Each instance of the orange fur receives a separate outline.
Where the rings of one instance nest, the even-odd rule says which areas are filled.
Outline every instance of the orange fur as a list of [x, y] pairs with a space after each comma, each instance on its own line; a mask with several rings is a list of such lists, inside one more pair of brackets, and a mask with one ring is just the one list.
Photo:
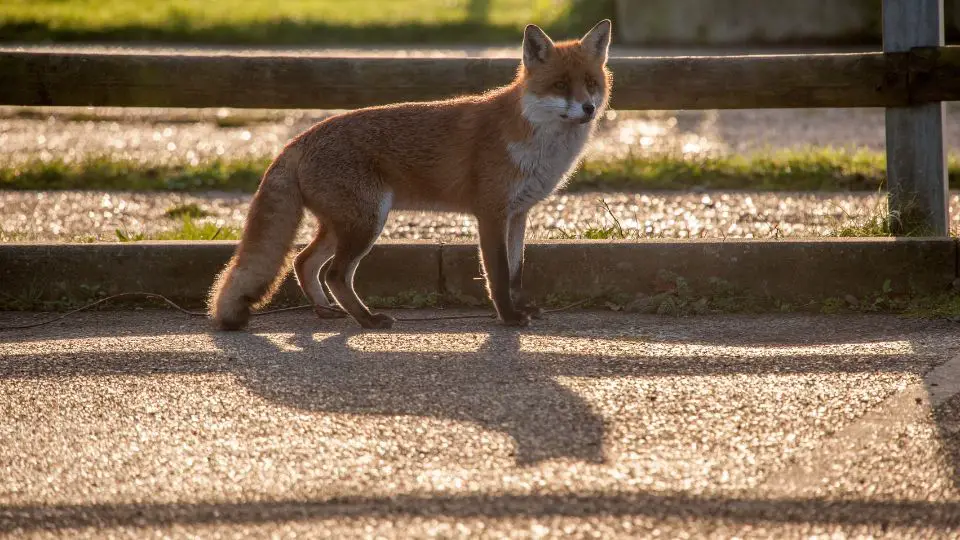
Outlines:
[[304, 207], [318, 217], [318, 236], [297, 258], [295, 269], [300, 285], [322, 314], [330, 303], [320, 286], [320, 269], [329, 267], [323, 278], [338, 303], [365, 328], [388, 328], [394, 320], [384, 314], [372, 314], [353, 291], [353, 271], [379, 235], [390, 208], [468, 212], [478, 217], [481, 249], [488, 288], [501, 320], [508, 324], [526, 325], [534, 308], [516, 303], [521, 292], [523, 239], [527, 210], [561, 185], [577, 162], [609, 98], [610, 76], [605, 66], [610, 34], [610, 21], [602, 21], [580, 40], [554, 44], [537, 26], [529, 25], [524, 33], [523, 62], [513, 83], [480, 95], [426, 103], [408, 103], [362, 109], [325, 119], [290, 142], [267, 171], [253, 201], [240, 245], [210, 294], [210, 314], [223, 328], [236, 329], [246, 325], [251, 307], [269, 295], [287, 255]]

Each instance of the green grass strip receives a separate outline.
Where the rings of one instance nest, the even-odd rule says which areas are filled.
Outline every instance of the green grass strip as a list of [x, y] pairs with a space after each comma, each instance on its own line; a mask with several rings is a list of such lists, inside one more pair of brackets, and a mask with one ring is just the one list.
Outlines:
[[[885, 157], [883, 153], [872, 151], [851, 152], [828, 148], [816, 149], [794, 150], [748, 156], [738, 155], [715, 157], [687, 158], [667, 156], [633, 157], [606, 162], [602, 161], [586, 162], [573, 180], [573, 189], [607, 188], [628, 190], [639, 189], [745, 189], [779, 191], [871, 191], [879, 189], [885, 181]], [[951, 178], [960, 173], [960, 164], [955, 159], [951, 163]]]
[[[875, 191], [883, 187], [885, 180], [884, 154], [870, 151], [849, 152], [831, 149], [810, 149], [749, 156], [739, 155], [690, 159], [670, 156], [631, 157], [609, 161], [588, 161], [573, 177], [567, 189], [572, 192], [603, 189], [623, 191], [709, 189], [740, 189], [778, 191]], [[21, 190], [114, 190], [191, 192], [214, 191], [254, 192], [270, 159], [217, 160], [196, 165], [153, 165], [104, 157], [69, 163], [60, 160], [42, 161], [38, 160], [14, 166], [0, 166], [0, 189]], [[948, 163], [951, 187], [960, 187], [960, 159], [954, 155]]]
[[114, 160], [107, 158], [97, 158], [75, 163], [68, 163], [61, 160], [42, 161], [38, 160], [15, 166], [0, 168], [0, 188], [16, 190], [113, 190], [193, 192], [214, 191], [254, 192], [262, 175], [269, 163], [270, 159], [250, 160], [218, 160], [196, 165], [151, 165], [129, 160]]

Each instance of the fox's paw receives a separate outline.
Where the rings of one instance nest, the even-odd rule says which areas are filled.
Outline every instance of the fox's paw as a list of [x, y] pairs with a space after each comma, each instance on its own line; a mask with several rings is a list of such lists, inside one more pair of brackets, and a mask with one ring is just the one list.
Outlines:
[[396, 320], [391, 316], [381, 313], [374, 313], [368, 320], [360, 321], [361, 326], [367, 329], [391, 329]]
[[323, 305], [314, 305], [314, 311], [320, 319], [338, 319], [347, 317], [346, 312], [336, 307]]
[[521, 311], [509, 314], [501, 314], [501, 321], [505, 326], [516, 327], [528, 327], [532, 319], [530, 315]]
[[516, 289], [513, 293], [514, 302], [518, 311], [525, 314], [534, 319], [541, 319], [543, 315], [543, 309], [535, 305], [535, 302], [526, 294], [522, 291]]
[[219, 319], [215, 321], [219, 329], [227, 331], [236, 331], [244, 329], [247, 325], [248, 321], [244, 319]]
[[229, 309], [218, 308], [212, 315], [214, 322], [221, 330], [234, 331], [240, 330], [246, 327], [250, 318], [251, 312], [248, 306], [246, 304], [233, 306]]

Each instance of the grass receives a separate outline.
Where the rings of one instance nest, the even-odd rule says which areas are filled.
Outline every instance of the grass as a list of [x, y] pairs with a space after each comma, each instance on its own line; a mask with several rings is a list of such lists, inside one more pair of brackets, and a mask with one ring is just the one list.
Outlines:
[[905, 315], [919, 318], [934, 319], [946, 319], [956, 322], [960, 322], [960, 294], [955, 291], [935, 297], [917, 299], [910, 303], [909, 307], [905, 310]]
[[121, 228], [115, 231], [118, 242], [133, 242], [147, 240], [236, 240], [240, 238], [241, 232], [238, 228], [219, 226], [211, 222], [196, 222], [190, 215], [182, 214], [180, 224], [176, 228], [149, 235], [139, 232], [131, 232]]
[[[788, 150], [752, 155], [735, 155], [712, 157], [690, 158], [672, 156], [638, 157], [634, 156], [608, 162], [600, 161], [585, 163], [572, 181], [578, 189], [600, 188], [615, 189], [630, 189], [638, 185], [645, 189], [686, 189], [695, 187], [709, 189], [752, 189], [778, 191], [818, 191], [877, 190], [885, 181], [885, 157], [883, 153], [866, 150], [852, 152], [833, 148], [810, 148], [802, 150]], [[951, 164], [951, 178], [960, 182], [960, 160], [952, 159]]]
[[188, 203], [190, 204], [176, 205], [167, 209], [165, 212], [165, 216], [176, 219], [182, 219], [186, 217], [193, 218], [198, 218], [209, 217], [211, 214], [197, 205], [196, 203]]
[[608, 227], [591, 227], [572, 233], [562, 230], [557, 230], [560, 239], [581, 240], [623, 240], [631, 237], [631, 231], [624, 230], [620, 221], [605, 200], [601, 198], [597, 201], [604, 209], [606, 213], [612, 220], [612, 225]]
[[[628, 157], [611, 161], [588, 161], [575, 174], [566, 189], [571, 192], [601, 190], [623, 191], [709, 189], [740, 189], [782, 191], [877, 191], [885, 182], [885, 159], [883, 153], [872, 151], [851, 152], [828, 148], [811, 148], [747, 156], [739, 155], [690, 159], [680, 156]], [[195, 165], [156, 165], [99, 157], [77, 162], [36, 160], [18, 165], [0, 165], [0, 189], [25, 190], [55, 190], [76, 189], [197, 192], [202, 191], [254, 192], [270, 159], [216, 160]], [[960, 157], [952, 156], [949, 163], [950, 186], [960, 188]]]
[[924, 223], [925, 219], [914, 202], [907, 201], [904, 207], [895, 212], [889, 210], [886, 198], [881, 197], [871, 211], [863, 216], [853, 216], [844, 212], [845, 217], [829, 236], [838, 237], [885, 237], [890, 236], [915, 237], [932, 236], [931, 231]]
[[525, 24], [536, 21], [558, 36], [577, 37], [599, 20], [614, 15], [614, 0], [352, 0], [348, 5], [341, 0], [219, 0], [215, 1], [171, 0], [5, 0], [0, 3], [0, 41], [40, 41], [73, 42], [80, 41], [167, 42], [221, 44], [345, 45], [396, 43], [517, 43]]
[[253, 160], [217, 160], [195, 165], [152, 165], [130, 160], [115, 160], [108, 157], [98, 157], [75, 163], [58, 160], [43, 161], [37, 160], [16, 166], [0, 167], [0, 189], [43, 190], [94, 189], [148, 191], [179, 191], [186, 192], [209, 191], [227, 191], [252, 192], [256, 190], [261, 176], [269, 163], [269, 159]]
[[[893, 235], [890, 225], [890, 221], [886, 213], [881, 212], [870, 215], [858, 221], [844, 225], [836, 229], [831, 235], [835, 237], [880, 237]], [[921, 236], [918, 234], [906, 234], [903, 236]]]

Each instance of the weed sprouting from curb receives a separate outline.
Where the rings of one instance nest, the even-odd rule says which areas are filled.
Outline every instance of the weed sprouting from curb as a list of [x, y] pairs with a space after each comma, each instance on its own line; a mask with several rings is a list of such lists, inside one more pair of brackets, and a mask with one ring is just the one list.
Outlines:
[[927, 236], [930, 231], [924, 223], [924, 219], [917, 210], [918, 206], [915, 202], [907, 202], [902, 209], [894, 210], [889, 210], [887, 197], [881, 197], [872, 210], [864, 216], [852, 216], [842, 208], [839, 208], [849, 222], [845, 224], [838, 224], [836, 229], [827, 236], [834, 237], [888, 237], [892, 236], [913, 237]]
[[684, 277], [666, 270], [660, 270], [653, 285], [655, 294], [638, 294], [633, 299], [619, 307], [624, 311], [628, 312], [667, 315], [675, 317], [716, 313], [737, 313], [767, 311], [768, 304], [775, 304], [776, 311], [783, 311], [783, 304], [772, 301], [766, 302], [747, 294], [742, 293], [730, 283], [719, 278], [709, 278], [707, 290], [695, 290]]
[[608, 227], [589, 227], [579, 232], [574, 233], [570, 233], [561, 229], [555, 229], [558, 239], [575, 240], [609, 240], [607, 239], [622, 240], [639, 236], [639, 231], [625, 231], [622, 226], [620, 221], [605, 199], [601, 198], [597, 201], [603, 208], [612, 221], [612, 225]]

